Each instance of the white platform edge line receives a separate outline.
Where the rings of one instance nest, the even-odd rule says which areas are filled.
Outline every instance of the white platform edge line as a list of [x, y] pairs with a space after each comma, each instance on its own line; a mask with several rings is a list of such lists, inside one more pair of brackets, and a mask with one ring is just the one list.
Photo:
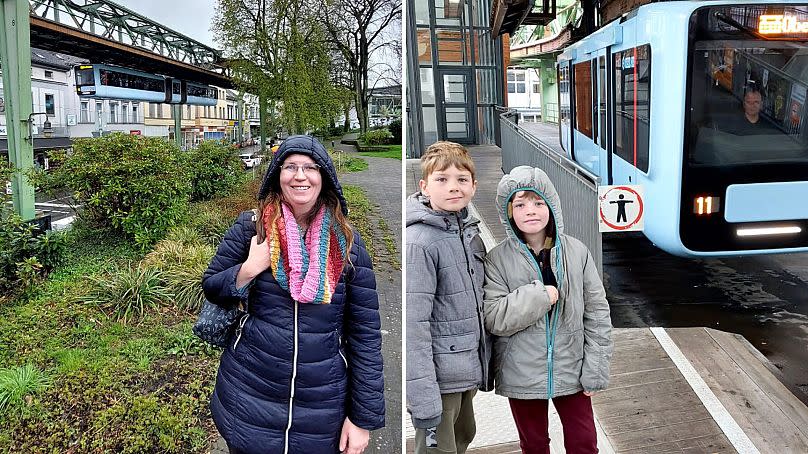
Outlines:
[[487, 224], [481, 216], [477, 210], [473, 203], [469, 203], [468, 207], [470, 214], [476, 218], [480, 221], [479, 226], [480, 232], [480, 236], [486, 248], [486, 251], [490, 251], [496, 245], [496, 241], [490, 229]]
[[759, 451], [698, 373], [664, 329], [660, 327], [651, 327], [650, 330], [679, 370], [717, 424], [739, 454], [759, 454]]

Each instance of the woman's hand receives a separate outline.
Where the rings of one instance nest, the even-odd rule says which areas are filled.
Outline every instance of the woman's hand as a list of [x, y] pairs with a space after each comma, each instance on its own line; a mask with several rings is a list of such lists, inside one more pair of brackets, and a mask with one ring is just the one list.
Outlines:
[[241, 288], [271, 266], [269, 254], [268, 240], [258, 245], [257, 240], [257, 236], [253, 236], [251, 240], [250, 248], [247, 260], [242, 265], [236, 279], [236, 284], [237, 288]]
[[596, 392], [597, 391], [583, 391], [583, 394], [588, 397], [589, 397], [593, 396]]
[[552, 306], [553, 305], [557, 302], [559, 298], [559, 294], [558, 289], [554, 286], [545, 286], [545, 288], [550, 298], [550, 302]]
[[362, 454], [368, 445], [370, 432], [355, 425], [346, 416], [342, 429], [339, 446], [340, 451], [346, 454]]

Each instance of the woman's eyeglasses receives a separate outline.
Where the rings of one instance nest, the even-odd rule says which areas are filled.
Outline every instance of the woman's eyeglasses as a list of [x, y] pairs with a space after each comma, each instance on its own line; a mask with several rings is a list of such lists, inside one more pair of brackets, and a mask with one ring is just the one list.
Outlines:
[[289, 163], [285, 164], [281, 167], [284, 171], [295, 174], [301, 169], [303, 170], [304, 174], [311, 175], [318, 173], [320, 168], [318, 164], [311, 163], [301, 164]]

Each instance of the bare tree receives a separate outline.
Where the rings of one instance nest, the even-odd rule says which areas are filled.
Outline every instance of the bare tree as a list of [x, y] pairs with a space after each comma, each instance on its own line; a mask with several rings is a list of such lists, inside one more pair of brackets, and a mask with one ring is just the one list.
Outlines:
[[401, 44], [400, 35], [392, 36], [384, 31], [392, 24], [396, 24], [400, 31], [401, 13], [401, 0], [331, 0], [322, 11], [322, 20], [328, 32], [332, 46], [341, 53], [350, 74], [355, 106], [359, 120], [361, 132], [368, 130], [368, 107], [371, 90], [368, 79], [371, 75], [372, 59], [375, 54], [384, 52], [384, 49], [398, 47], [400, 55]]

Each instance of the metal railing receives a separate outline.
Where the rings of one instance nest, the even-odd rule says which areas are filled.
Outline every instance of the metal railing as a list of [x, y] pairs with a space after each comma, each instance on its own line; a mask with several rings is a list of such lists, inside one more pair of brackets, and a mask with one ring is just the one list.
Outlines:
[[516, 124], [509, 119], [511, 115], [507, 112], [500, 115], [501, 144], [502, 154], [502, 171], [508, 173], [516, 166], [527, 165], [540, 168], [548, 174], [560, 196], [564, 220], [564, 233], [580, 240], [588, 247], [595, 261], [599, 273], [602, 277], [602, 240], [597, 221], [598, 215], [597, 189], [600, 179], [574, 162], [559, 154], [530, 134], [525, 132]]

